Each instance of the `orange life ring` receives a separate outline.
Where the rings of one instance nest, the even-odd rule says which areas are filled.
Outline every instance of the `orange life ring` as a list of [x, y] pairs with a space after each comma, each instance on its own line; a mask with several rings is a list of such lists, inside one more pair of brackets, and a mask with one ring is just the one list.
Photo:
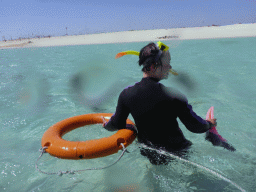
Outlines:
[[[136, 138], [136, 134], [132, 130], [126, 129], [122, 129], [118, 130], [115, 134], [109, 137], [106, 137], [99, 139], [84, 141], [69, 141], [62, 139], [63, 135], [79, 127], [87, 125], [94, 124], [103, 124], [102, 117], [110, 117], [114, 114], [110, 113], [96, 113], [94, 114], [89, 114], [81, 115], [69, 118], [61, 121], [55, 124], [48, 129], [43, 135], [41, 143], [42, 147], [48, 147], [45, 151], [53, 156], [60, 158], [67, 159], [89, 159], [107, 156], [118, 152], [118, 150], [122, 149], [121, 143], [127, 146], [133, 142]], [[127, 119], [126, 123], [134, 125], [134, 124], [131, 120]]]

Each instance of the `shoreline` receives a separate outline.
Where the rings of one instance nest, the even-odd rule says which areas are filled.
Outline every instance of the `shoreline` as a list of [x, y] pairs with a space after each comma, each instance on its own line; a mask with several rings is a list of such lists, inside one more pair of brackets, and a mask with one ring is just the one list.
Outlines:
[[239, 24], [220, 26], [208, 26], [198, 27], [182, 28], [160, 29], [149, 30], [131, 31], [114, 32], [95, 34], [78, 35], [68, 36], [61, 36], [51, 37], [37, 38], [0, 41], [0, 49], [21, 48], [44, 47], [60, 46], [79, 45], [101, 44], [118, 43], [140, 42], [151, 41], [179, 40], [205, 39], [226, 38], [251, 37], [256, 37], [256, 22], [251, 24]]

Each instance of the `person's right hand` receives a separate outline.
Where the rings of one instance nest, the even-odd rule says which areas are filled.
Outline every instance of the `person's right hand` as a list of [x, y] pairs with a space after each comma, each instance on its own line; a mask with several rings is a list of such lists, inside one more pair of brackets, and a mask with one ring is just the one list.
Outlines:
[[[213, 127], [216, 127], [217, 126], [217, 122], [215, 121], [218, 119], [208, 119], [207, 121], [211, 122], [213, 125]], [[211, 128], [212, 128], [212, 127], [211, 126]]]

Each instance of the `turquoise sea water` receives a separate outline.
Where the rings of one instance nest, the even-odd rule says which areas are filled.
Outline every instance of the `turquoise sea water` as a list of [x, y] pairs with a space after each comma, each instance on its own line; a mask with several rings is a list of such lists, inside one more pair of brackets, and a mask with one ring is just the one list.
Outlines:
[[[35, 163], [40, 154], [38, 150], [41, 148], [41, 139], [45, 131], [52, 125], [66, 118], [87, 113], [114, 113], [119, 94], [124, 88], [141, 80], [142, 75], [137, 56], [125, 56], [119, 59], [114, 59], [116, 53], [126, 50], [139, 50], [149, 42], [131, 43], [53, 47], [0, 50], [0, 121], [1, 125], [0, 130], [1, 137], [0, 142], [0, 191], [170, 191], [240, 191], [230, 183], [199, 167], [176, 160], [168, 165], [152, 166], [145, 157], [141, 156], [136, 142], [129, 146], [128, 150], [136, 150], [131, 153], [126, 153], [118, 163], [108, 169], [82, 172], [72, 175], [46, 175], [39, 172], [35, 169]], [[256, 187], [256, 84], [256, 37], [251, 38], [213, 39], [204, 40], [164, 41], [169, 46], [172, 58], [171, 64], [180, 76], [170, 76], [168, 80], [161, 81], [164, 85], [173, 87], [186, 95], [195, 112], [204, 119], [208, 109], [214, 105], [217, 120], [219, 133], [237, 149], [234, 153], [213, 145], [204, 139], [205, 134], [195, 134], [188, 131], [179, 120], [179, 124], [185, 136], [194, 143], [190, 151], [188, 160], [209, 168], [227, 178], [247, 191], [254, 191]], [[43, 171], [50, 172], [85, 169], [95, 167], [102, 167], [112, 163], [120, 156], [121, 152], [104, 158], [85, 160], [65, 160], [56, 158], [46, 154], [39, 160], [39, 166]], [[77, 129], [65, 135], [63, 139], [72, 140], [85, 140], [109, 136], [114, 133], [105, 130], [98, 124]], [[129, 118], [133, 120], [131, 114]]]

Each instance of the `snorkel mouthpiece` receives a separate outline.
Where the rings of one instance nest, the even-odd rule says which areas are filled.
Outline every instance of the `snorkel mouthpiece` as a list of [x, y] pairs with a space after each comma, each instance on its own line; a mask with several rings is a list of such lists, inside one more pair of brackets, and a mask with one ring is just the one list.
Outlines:
[[171, 68], [169, 72], [174, 75], [177, 76], [179, 74], [177, 72], [172, 69]]

